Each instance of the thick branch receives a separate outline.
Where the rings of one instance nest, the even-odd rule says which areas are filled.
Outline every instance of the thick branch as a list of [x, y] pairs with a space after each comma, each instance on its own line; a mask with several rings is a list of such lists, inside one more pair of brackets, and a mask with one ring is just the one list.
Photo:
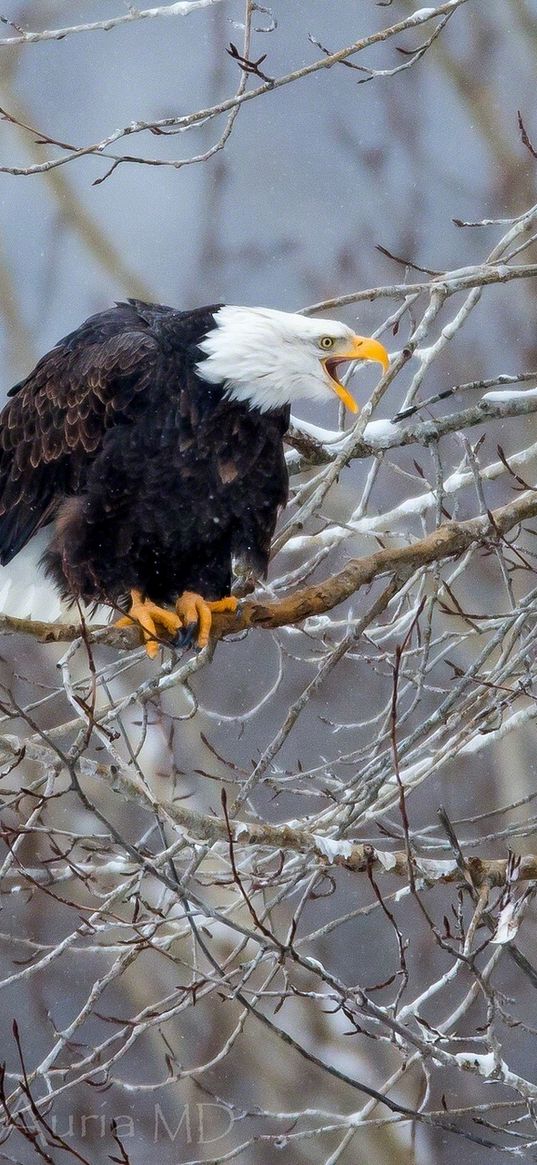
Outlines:
[[[537, 491], [531, 490], [489, 514], [459, 522], [452, 521], [445, 524], [431, 534], [407, 546], [382, 549], [358, 559], [351, 560], [341, 571], [324, 581], [304, 588], [282, 599], [269, 602], [252, 600], [242, 602], [236, 614], [225, 612], [214, 616], [213, 635], [217, 640], [253, 627], [274, 628], [297, 623], [311, 616], [326, 613], [348, 598], [360, 588], [378, 578], [406, 567], [419, 568], [428, 564], [459, 555], [473, 545], [495, 542], [523, 521], [537, 515]], [[44, 642], [69, 642], [81, 634], [80, 626], [41, 622], [0, 615], [0, 633], [14, 633], [29, 634]], [[99, 641], [115, 647], [132, 649], [138, 639], [137, 630], [95, 627], [87, 637], [93, 642]]]

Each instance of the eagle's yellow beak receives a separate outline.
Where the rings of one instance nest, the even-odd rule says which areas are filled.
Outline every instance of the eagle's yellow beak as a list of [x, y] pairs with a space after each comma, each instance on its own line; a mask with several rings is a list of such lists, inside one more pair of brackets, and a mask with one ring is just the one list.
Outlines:
[[378, 340], [354, 335], [348, 347], [334, 355], [323, 358], [322, 363], [330, 380], [334, 391], [347, 409], [354, 413], [359, 412], [359, 407], [352, 396], [337, 378], [337, 367], [340, 363], [358, 360], [372, 360], [381, 364], [385, 373], [389, 366], [389, 356], [383, 345]]

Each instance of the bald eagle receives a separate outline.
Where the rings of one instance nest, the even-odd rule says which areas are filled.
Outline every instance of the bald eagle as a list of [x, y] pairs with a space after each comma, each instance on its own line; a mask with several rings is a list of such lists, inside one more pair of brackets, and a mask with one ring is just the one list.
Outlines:
[[282, 447], [292, 403], [298, 396], [325, 402], [337, 397], [354, 413], [358, 406], [336, 376], [339, 362], [372, 358], [387, 368], [387, 353], [377, 341], [357, 336], [345, 324], [267, 309], [214, 305], [187, 311], [131, 300], [87, 319], [40, 360], [30, 375], [12, 388], [0, 419], [0, 584], [0, 608], [13, 585], [5, 566], [36, 542], [44, 552], [39, 562], [65, 601], [129, 609], [125, 621], [138, 623], [149, 655], [155, 656], [162, 635], [203, 646], [208, 642], [212, 612], [236, 604], [230, 596], [233, 558], [241, 559], [257, 577], [265, 575], [278, 511], [288, 500], [288, 480]]

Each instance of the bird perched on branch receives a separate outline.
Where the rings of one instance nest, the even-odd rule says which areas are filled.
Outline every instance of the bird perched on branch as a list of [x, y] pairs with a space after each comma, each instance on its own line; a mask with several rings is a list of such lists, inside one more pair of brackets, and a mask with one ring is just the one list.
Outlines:
[[267, 309], [216, 305], [184, 312], [131, 299], [90, 318], [43, 357], [28, 377], [12, 388], [0, 424], [0, 609], [25, 616], [51, 618], [25, 597], [36, 579], [35, 549], [42, 553], [40, 564], [65, 600], [87, 604], [104, 603], [128, 613], [121, 622], [138, 623], [150, 657], [156, 654], [162, 636], [207, 644], [213, 610], [233, 608], [237, 601], [230, 597], [233, 558], [240, 559], [256, 576], [265, 575], [278, 511], [288, 500], [288, 480], [282, 447], [293, 400], [302, 397], [327, 402], [337, 397], [354, 413], [358, 407], [336, 375], [340, 362], [372, 359], [387, 367], [387, 351], [375, 340], [359, 337], [345, 324]]

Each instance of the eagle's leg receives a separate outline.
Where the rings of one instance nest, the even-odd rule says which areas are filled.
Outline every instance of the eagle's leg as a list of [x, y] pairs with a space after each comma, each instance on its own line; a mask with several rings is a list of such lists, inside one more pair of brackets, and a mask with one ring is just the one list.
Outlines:
[[160, 627], [168, 635], [175, 638], [183, 626], [181, 618], [175, 612], [162, 608], [143, 596], [141, 591], [134, 588], [131, 592], [131, 606], [128, 614], [116, 621], [115, 625], [119, 627], [132, 626], [133, 622], [140, 627], [147, 654], [151, 659], [157, 655], [159, 642], [162, 636], [156, 628]]
[[179, 640], [184, 647], [191, 643], [195, 637], [196, 646], [201, 649], [207, 646], [211, 629], [213, 613], [223, 611], [237, 611], [238, 599], [232, 595], [215, 601], [207, 601], [200, 595], [194, 592], [185, 591], [176, 602], [176, 610], [181, 622], [183, 630]]

